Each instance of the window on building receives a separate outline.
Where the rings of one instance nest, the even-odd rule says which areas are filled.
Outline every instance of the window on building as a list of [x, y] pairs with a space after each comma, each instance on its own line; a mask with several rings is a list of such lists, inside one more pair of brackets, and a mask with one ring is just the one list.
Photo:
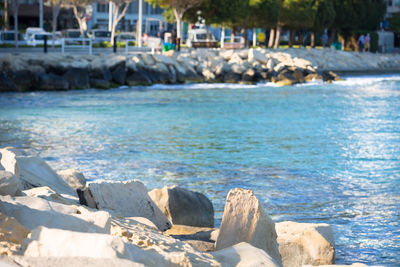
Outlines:
[[400, 0], [394, 0], [394, 6], [398, 6], [399, 8], [400, 4]]
[[109, 11], [109, 5], [107, 4], [97, 4], [97, 12], [102, 13], [108, 13]]

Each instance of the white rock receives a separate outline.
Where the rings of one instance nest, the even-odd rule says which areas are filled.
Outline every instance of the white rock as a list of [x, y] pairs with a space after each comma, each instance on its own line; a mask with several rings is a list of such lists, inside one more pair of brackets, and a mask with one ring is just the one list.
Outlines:
[[80, 206], [75, 206], [65, 205], [40, 198], [26, 196], [24, 197], [20, 197], [0, 196], [0, 209], [5, 215], [14, 217], [18, 222], [28, 229], [31, 230], [39, 226], [84, 232], [109, 233], [111, 225], [110, 226], [111, 221], [109, 213], [102, 211], [92, 211]]
[[237, 53], [241, 59], [246, 60], [244, 59], [248, 59], [249, 55], [249, 50], [245, 49], [242, 50]]
[[[161, 254], [161, 250], [170, 244], [167, 243], [159, 244], [154, 243], [147, 247], [140, 247], [128, 242], [123, 242], [121, 238], [109, 235], [92, 233], [81, 233], [56, 229], [49, 229], [44, 227], [40, 227], [32, 231], [31, 238], [26, 240], [24, 256], [33, 257], [69, 257], [73, 258], [80, 257], [113, 259], [125, 259], [144, 264], [146, 266], [191, 266], [193, 265], [212, 266], [209, 262], [216, 263], [210, 256], [206, 257], [202, 257], [201, 253], [197, 253], [199, 258], [193, 258], [193, 262], [191, 262], [188, 254], [183, 251], [179, 253], [171, 253], [171, 255], [165, 255]], [[201, 258], [205, 258], [209, 261], [207, 262], [201, 262]], [[217, 267], [217, 264], [212, 265]]]
[[243, 59], [237, 54], [239, 53], [234, 53], [231, 58], [228, 62], [230, 64], [235, 64], [242, 65], [243, 63]]
[[236, 188], [229, 191], [227, 198], [223, 216], [218, 237], [216, 244], [216, 250], [218, 250], [232, 246], [241, 242], [246, 242], [267, 252], [270, 256], [274, 258], [277, 263], [281, 265], [281, 257], [279, 253], [278, 245], [276, 240], [277, 236], [274, 223], [270, 217], [266, 214], [259, 201], [251, 190], [247, 190]]
[[[21, 183], [25, 183], [30, 185], [31, 187], [48, 186], [57, 192], [63, 194], [75, 195], [74, 190], [61, 178], [57, 174], [45, 161], [38, 157], [33, 157], [17, 156], [16, 158], [19, 172], [19, 176]], [[29, 189], [24, 187], [20, 189]]]
[[141, 53], [141, 57], [144, 64], [148, 66], [154, 65], [157, 62], [155, 61], [153, 56], [149, 54], [143, 53], [142, 55]]
[[221, 50], [219, 55], [225, 59], [223, 60], [229, 61], [233, 55], [234, 51], [232, 50]]
[[154, 223], [162, 231], [169, 229], [171, 227], [171, 223], [167, 218], [150, 198], [144, 185], [139, 181], [126, 181], [124, 182], [115, 182], [91, 183], [88, 187], [97, 206], [92, 208], [108, 209], [118, 213], [125, 217], [145, 217]]
[[13, 259], [19, 266], [26, 267], [67, 267], [73, 266], [90, 267], [144, 267], [145, 265], [128, 260], [124, 259], [114, 258], [110, 259], [104, 258], [78, 257], [32, 257], [14, 256]]
[[231, 70], [233, 73], [240, 74], [240, 75], [244, 73], [247, 69], [243, 64], [234, 64], [232, 65], [231, 66]]
[[229, 267], [233, 266], [240, 267], [254, 266], [277, 267], [281, 266], [270, 256], [263, 250], [255, 247], [247, 243], [243, 242], [233, 246], [211, 253], [215, 258], [221, 265], [223, 267]]
[[275, 67], [275, 63], [273, 59], [269, 59], [266, 65], [267, 69], [271, 70]]
[[198, 192], [191, 191], [177, 186], [166, 186], [161, 189], [155, 189], [148, 193], [149, 195], [154, 202], [173, 224], [194, 226], [201, 227], [214, 227], [214, 210], [211, 201], [204, 195]]
[[257, 61], [262, 64], [266, 64], [268, 63], [268, 59], [264, 54], [259, 51], [252, 48], [248, 50], [248, 59], [249, 61], [253, 60]]
[[73, 169], [72, 168], [70, 169], [62, 170], [57, 172], [57, 173], [68, 185], [74, 189], [76, 189], [80, 188], [80, 189], [84, 188], [86, 184], [86, 180], [82, 172], [77, 171], [79, 170]]
[[277, 240], [279, 245], [279, 250], [282, 257], [283, 265], [288, 267], [295, 266], [302, 266], [306, 264], [315, 265], [331, 264], [334, 263], [335, 255], [333, 232], [329, 224], [318, 224], [300, 223], [285, 221], [276, 224], [276, 229], [278, 236]]
[[15, 218], [7, 216], [1, 213], [0, 214], [0, 242], [9, 242], [17, 244], [21, 244], [24, 239], [26, 238], [29, 233], [29, 230], [27, 229], [18, 222]]
[[162, 63], [166, 65], [173, 65], [173, 67], [177, 63], [175, 59], [171, 57], [162, 55], [160, 54], [154, 54], [153, 56], [155, 60], [156, 61], [160, 63]]
[[44, 187], [38, 187], [22, 191], [25, 196], [35, 197], [39, 197], [46, 200], [55, 202], [67, 205], [78, 205], [79, 201], [78, 197], [76, 197], [68, 195], [61, 195], [56, 192], [50, 188], [46, 186], [42, 186]]
[[0, 195], [9, 195], [14, 196], [19, 186], [19, 180], [13, 173], [6, 171], [0, 170]]
[[204, 76], [206, 80], [210, 81], [215, 80], [216, 76], [215, 78], [215, 74], [208, 69], [204, 68], [206, 69], [203, 69], [202, 74]]
[[7, 148], [0, 149], [1, 159], [1, 161], [0, 162], [4, 170], [5, 170], [14, 174], [18, 177], [19, 177], [19, 171], [16, 162], [16, 156], [22, 156], [22, 153], [18, 150], [10, 147], [6, 147]]

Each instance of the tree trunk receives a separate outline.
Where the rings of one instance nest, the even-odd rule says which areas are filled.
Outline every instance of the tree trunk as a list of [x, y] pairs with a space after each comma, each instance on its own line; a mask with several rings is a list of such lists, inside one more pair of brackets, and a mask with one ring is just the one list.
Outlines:
[[8, 30], [8, 0], [4, 0], [4, 30]]
[[235, 42], [235, 34], [234, 29], [231, 29], [231, 37], [230, 41], [231, 43]]
[[289, 46], [290, 48], [293, 47], [295, 32], [295, 30], [290, 30], [289, 35]]
[[275, 37], [275, 30], [276, 29], [272, 28], [271, 27], [269, 37], [268, 48], [272, 48], [274, 43]]
[[13, 13], [14, 19], [14, 37], [15, 47], [17, 48], [19, 47], [18, 40], [18, 35], [19, 33], [18, 28], [19, 30], [18, 23], [18, 13], [19, 5], [18, 0], [14, 0], [12, 4]]
[[279, 46], [280, 42], [280, 40], [281, 27], [279, 24], [276, 29], [275, 38], [275, 42], [274, 47], [276, 50]]
[[[121, 4], [118, 4], [114, 2], [113, 17], [111, 35], [111, 44], [114, 45], [114, 42], [115, 32], [118, 24], [125, 15], [129, 6], [129, 2], [125, 2]], [[120, 14], [119, 15], [119, 11], [121, 8], [123, 4], [124, 6]]]
[[241, 43], [244, 43], [244, 46], [247, 47], [248, 47], [247, 33], [247, 29], [243, 28], [242, 28], [240, 32], [241, 32]]
[[210, 41], [209, 40], [209, 33], [210, 35], [209, 29], [209, 25], [206, 25], [206, 42]]
[[[81, 36], [84, 36], [84, 26], [82, 18], [82, 13], [81, 15], [79, 11], [78, 13], [78, 9], [77, 6], [74, 5], [73, 8], [73, 12], [76, 19], [79, 25], [80, 30], [81, 34]], [[85, 20], [85, 17], [84, 18]]]
[[178, 10], [177, 8], [173, 8], [174, 13], [176, 20], [177, 27], [176, 25], [177, 31], [177, 37], [179, 41], [180, 43], [181, 41], [182, 35], [182, 31], [181, 27], [183, 14], [184, 14], [184, 10]]
[[52, 3], [52, 28], [53, 38], [52, 45], [54, 48], [55, 33], [57, 29], [57, 19], [60, 11], [61, 3], [62, 2], [57, 2], [59, 3]]
[[312, 48], [315, 48], [315, 33], [313, 30], [311, 33], [311, 44], [310, 44]]

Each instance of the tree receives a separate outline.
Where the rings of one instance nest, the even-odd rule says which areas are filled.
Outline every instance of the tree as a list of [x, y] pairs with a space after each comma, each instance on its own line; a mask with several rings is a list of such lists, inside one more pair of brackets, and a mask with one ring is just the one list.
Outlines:
[[19, 0], [13, 0], [11, 6], [11, 10], [13, 14], [14, 20], [14, 37], [15, 47], [18, 48], [18, 38], [19, 33], [18, 28], [19, 30], [18, 23], [18, 12], [20, 3]]
[[182, 31], [181, 27], [182, 21], [183, 16], [187, 10], [193, 7], [199, 6], [202, 2], [202, 0], [145, 0], [150, 3], [154, 6], [160, 6], [164, 8], [168, 8], [169, 7], [172, 9], [176, 19], [177, 27], [177, 37], [180, 41], [181, 40], [182, 36]]
[[390, 29], [394, 32], [398, 33], [400, 30], [400, 12], [396, 12], [398, 13], [394, 13], [390, 21]]
[[316, 0], [314, 4], [315, 5], [317, 10], [314, 22], [312, 27], [311, 42], [311, 46], [314, 47], [315, 45], [315, 33], [318, 32], [322, 32], [326, 29], [330, 27], [334, 22], [336, 14], [333, 3], [333, 0]]
[[290, 31], [289, 46], [292, 46], [296, 30], [310, 29], [313, 25], [315, 19], [316, 11], [316, 6], [312, 4], [314, 4], [314, 0], [281, 0], [280, 13], [279, 26], [283, 26], [291, 30]]
[[73, 12], [76, 19], [80, 28], [81, 36], [84, 36], [84, 32], [87, 30], [86, 17], [86, 10], [87, 12], [86, 6], [90, 5], [96, 0], [65, 0], [65, 4], [73, 9]]
[[131, 0], [111, 0], [111, 3], [112, 1], [114, 7], [112, 13], [112, 18], [113, 16], [111, 27], [111, 43], [113, 46], [114, 42], [114, 39], [116, 28], [121, 19], [124, 17], [130, 4], [133, 1]]

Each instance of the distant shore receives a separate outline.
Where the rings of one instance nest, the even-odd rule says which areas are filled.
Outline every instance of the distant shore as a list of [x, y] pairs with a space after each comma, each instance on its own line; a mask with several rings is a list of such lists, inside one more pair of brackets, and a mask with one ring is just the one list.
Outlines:
[[0, 55], [0, 92], [17, 92], [47, 90], [68, 90], [94, 88], [99, 89], [115, 88], [122, 85], [135, 86], [143, 86], [155, 84], [174, 84], [198, 82], [213, 83], [239, 83], [250, 84], [262, 81], [270, 81], [284, 86], [316, 80], [322, 80], [328, 82], [340, 79], [338, 75], [382, 74], [387, 73], [400, 73], [400, 54], [377, 54], [339, 51], [331, 49], [284, 49], [274, 50], [257, 48], [236, 50], [205, 49], [189, 50], [167, 55], [142, 53], [133, 55], [115, 54], [87, 55], [50, 53], [46, 54], [37, 53], [5, 54]]

